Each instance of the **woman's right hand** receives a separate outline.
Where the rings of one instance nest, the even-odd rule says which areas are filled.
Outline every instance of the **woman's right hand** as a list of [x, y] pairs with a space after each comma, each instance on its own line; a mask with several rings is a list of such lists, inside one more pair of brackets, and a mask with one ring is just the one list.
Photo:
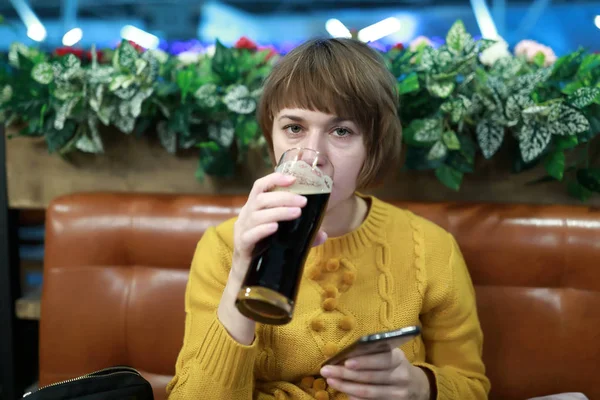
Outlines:
[[[275, 233], [278, 228], [278, 222], [296, 219], [301, 215], [301, 208], [305, 206], [307, 201], [306, 197], [287, 191], [270, 191], [276, 187], [287, 187], [295, 183], [295, 177], [278, 173], [273, 173], [255, 181], [246, 203], [242, 208], [237, 220], [234, 225], [234, 246], [231, 270], [218, 310], [218, 317], [233, 339], [244, 345], [250, 345], [254, 339], [255, 322], [243, 316], [235, 307], [235, 300], [242, 284], [251, 261], [254, 248], [259, 241]], [[320, 231], [313, 245], [318, 245], [324, 242], [328, 236]]]
[[[254, 184], [247, 201], [243, 207], [234, 226], [234, 248], [231, 274], [241, 283], [244, 278], [250, 263], [255, 246], [261, 240], [275, 233], [278, 228], [278, 222], [296, 219], [301, 215], [301, 210], [306, 204], [307, 200], [305, 196], [286, 191], [270, 191], [276, 187], [289, 187], [296, 181], [295, 177], [276, 172], [257, 180]], [[315, 245], [321, 244], [327, 236], [321, 231], [315, 241]]]

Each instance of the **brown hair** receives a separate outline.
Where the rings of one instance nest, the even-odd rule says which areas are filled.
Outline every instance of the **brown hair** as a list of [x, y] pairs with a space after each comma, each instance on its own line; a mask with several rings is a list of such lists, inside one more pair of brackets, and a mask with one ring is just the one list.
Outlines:
[[402, 129], [398, 114], [398, 96], [395, 79], [386, 66], [381, 56], [367, 45], [352, 39], [318, 39], [309, 41], [295, 48], [278, 62], [265, 82], [263, 92], [257, 112], [259, 125], [269, 146], [269, 150], [273, 159], [272, 129], [274, 116], [284, 108], [300, 108], [332, 114], [351, 120], [357, 124], [363, 133], [367, 156], [358, 178], [358, 188], [362, 189], [371, 187], [382, 182], [386, 175], [394, 169], [400, 154]]

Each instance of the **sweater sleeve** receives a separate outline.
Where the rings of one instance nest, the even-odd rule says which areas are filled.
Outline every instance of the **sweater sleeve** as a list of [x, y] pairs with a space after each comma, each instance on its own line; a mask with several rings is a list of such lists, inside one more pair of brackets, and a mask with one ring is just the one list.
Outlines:
[[186, 313], [184, 341], [176, 363], [176, 374], [166, 389], [170, 400], [180, 400], [209, 398], [214, 399], [250, 400], [253, 396], [254, 377], [253, 372], [258, 349], [257, 339], [249, 346], [242, 345], [232, 338], [217, 317], [217, 309], [228, 278], [231, 261], [231, 250], [214, 227], [210, 227], [198, 243], [193, 259], [185, 296], [185, 309]]
[[430, 371], [435, 378], [438, 400], [448, 400], [452, 399], [473, 400], [487, 399], [491, 384], [485, 375], [485, 369], [482, 359], [482, 351], [483, 337], [477, 313], [474, 288], [459, 247], [453, 237], [445, 233], [450, 246], [439, 246], [433, 250], [437, 253], [440, 248], [450, 248], [449, 255], [445, 262], [431, 263], [432, 267], [428, 269], [428, 291], [421, 318], [423, 339], [426, 347], [426, 362], [414, 364]]

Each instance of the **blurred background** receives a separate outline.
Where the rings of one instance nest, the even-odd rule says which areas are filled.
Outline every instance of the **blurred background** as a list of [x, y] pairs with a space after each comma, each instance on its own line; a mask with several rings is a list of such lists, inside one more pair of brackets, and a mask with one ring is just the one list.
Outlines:
[[174, 0], [1, 0], [0, 11], [6, 22], [0, 28], [0, 51], [6, 51], [12, 42], [19, 41], [29, 45], [37, 43], [43, 48], [52, 49], [65, 45], [85, 48], [95, 43], [99, 47], [115, 47], [123, 36], [147, 48], [159, 47], [174, 54], [190, 50], [201, 50], [213, 44], [217, 37], [226, 45], [231, 45], [242, 36], [246, 36], [262, 45], [272, 45], [280, 52], [285, 52], [302, 40], [315, 36], [345, 36], [349, 30], [357, 31], [382, 21], [371, 37], [376, 44], [384, 47], [408, 42], [421, 35], [435, 39], [443, 37], [453, 22], [461, 18], [472, 35], [493, 38], [501, 35], [512, 47], [522, 39], [532, 39], [552, 47], [558, 56], [583, 46], [589, 50], [600, 50], [600, 0], [560, 0], [470, 0], [390, 0], [386, 1], [332, 0], [231, 0], [224, 1]]

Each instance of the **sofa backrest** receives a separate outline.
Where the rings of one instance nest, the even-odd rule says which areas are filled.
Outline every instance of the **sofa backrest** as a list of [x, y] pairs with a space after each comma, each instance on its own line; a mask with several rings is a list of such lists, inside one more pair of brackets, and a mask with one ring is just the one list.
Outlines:
[[[109, 366], [126, 364], [138, 369], [152, 382], [156, 399], [165, 398], [165, 387], [174, 373], [175, 361], [182, 343], [184, 324], [184, 293], [191, 259], [198, 241], [206, 229], [236, 215], [245, 201], [245, 197], [124, 194], [74, 194], [56, 199], [47, 210], [44, 280], [40, 334], [40, 385], [56, 382]], [[592, 399], [600, 397], [596, 368], [600, 362], [600, 210], [580, 207], [395, 202], [400, 206], [428, 218], [454, 234], [461, 247], [476, 288], [479, 315], [484, 333], [484, 359], [492, 385], [491, 399], [511, 400], [567, 391], [581, 391]]]

